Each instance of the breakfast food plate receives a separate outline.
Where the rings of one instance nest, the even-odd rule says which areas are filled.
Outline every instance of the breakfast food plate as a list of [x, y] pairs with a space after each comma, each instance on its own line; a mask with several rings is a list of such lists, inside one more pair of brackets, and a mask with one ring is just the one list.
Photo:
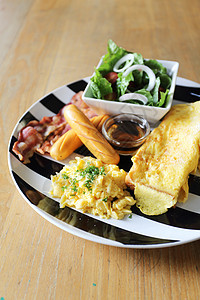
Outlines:
[[[64, 164], [78, 156], [87, 156], [91, 155], [87, 149], [83, 146], [73, 153], [65, 161], [58, 161], [53, 159], [47, 155], [34, 154], [29, 163], [25, 164], [20, 161], [18, 157], [12, 150], [20, 129], [32, 120], [40, 120], [45, 116], [52, 116], [58, 113], [64, 105], [69, 103], [73, 95], [85, 89], [89, 81], [88, 77], [61, 87], [53, 91], [39, 100], [28, 109], [16, 125], [11, 137], [9, 145], [8, 158], [9, 167], [11, 175], [16, 186], [22, 196], [32, 208], [44, 218], [65, 231], [82, 238], [92, 241], [112, 246], [131, 248], [152, 248], [169, 247], [183, 244], [200, 239], [200, 174], [190, 175], [189, 182], [189, 197], [187, 202], [183, 204], [177, 204], [176, 208], [169, 209], [168, 212], [158, 216], [149, 216], [142, 214], [134, 205], [132, 208], [132, 214], [126, 216], [123, 220], [109, 219], [105, 219], [68, 207], [60, 208], [59, 202], [50, 196], [50, 192], [51, 183], [50, 176], [61, 170]], [[173, 105], [179, 103], [194, 102], [199, 100], [200, 84], [178, 77], [176, 83]], [[119, 167], [128, 172], [132, 166], [131, 156], [121, 156]]]

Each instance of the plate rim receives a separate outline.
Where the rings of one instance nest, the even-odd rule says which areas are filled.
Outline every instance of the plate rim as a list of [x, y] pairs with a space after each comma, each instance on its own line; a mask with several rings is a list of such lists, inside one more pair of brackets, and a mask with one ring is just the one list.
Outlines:
[[[111, 239], [99, 236], [96, 235], [73, 226], [69, 224], [54, 217], [46, 212], [35, 205], [31, 203], [31, 201], [26, 198], [16, 181], [13, 175], [13, 169], [11, 161], [11, 156], [13, 155], [10, 150], [11, 141], [19, 125], [21, 119], [38, 103], [43, 99], [49, 95], [69, 86], [71, 84], [80, 82], [82, 80], [88, 82], [91, 76], [83, 78], [71, 82], [61, 86], [49, 92], [34, 102], [22, 115], [18, 120], [13, 129], [9, 139], [7, 156], [8, 162], [9, 172], [13, 181], [15, 186], [22, 197], [34, 210], [36, 212], [42, 217], [52, 224], [65, 231], [71, 234], [84, 239], [101, 244], [108, 245], [106, 246], [111, 246], [123, 248], [142, 249], [152, 249], [165, 248], [172, 247], [189, 243], [196, 241], [200, 239], [200, 235], [199, 233], [199, 237], [195, 237], [190, 240], [182, 240], [176, 241], [171, 243], [171, 242], [163, 244], [162, 243], [154, 244], [136, 245], [138, 244], [124, 244], [120, 242], [111, 240]], [[181, 77], [177, 77], [177, 81], [181, 82], [181, 80], [188, 82], [189, 86], [200, 87], [198, 83]], [[200, 233], [200, 229], [199, 232]]]

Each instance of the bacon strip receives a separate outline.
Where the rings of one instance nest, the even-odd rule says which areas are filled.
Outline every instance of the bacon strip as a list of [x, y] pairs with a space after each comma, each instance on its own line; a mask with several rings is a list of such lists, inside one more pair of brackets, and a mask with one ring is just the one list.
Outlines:
[[[20, 130], [18, 136], [18, 140], [14, 143], [12, 151], [18, 156], [21, 161], [26, 164], [30, 162], [30, 158], [32, 157], [35, 152], [39, 152], [41, 154], [50, 153], [51, 146], [57, 141], [60, 136], [61, 136], [71, 128], [64, 118], [63, 112], [66, 105], [59, 111], [59, 113], [51, 117], [46, 117], [48, 116], [43, 117], [40, 121], [35, 120], [31, 121], [24, 127]], [[75, 105], [83, 111], [83, 112], [89, 119], [97, 115], [82, 99], [83, 92], [81, 90], [79, 93], [75, 94], [72, 98], [70, 103]]]

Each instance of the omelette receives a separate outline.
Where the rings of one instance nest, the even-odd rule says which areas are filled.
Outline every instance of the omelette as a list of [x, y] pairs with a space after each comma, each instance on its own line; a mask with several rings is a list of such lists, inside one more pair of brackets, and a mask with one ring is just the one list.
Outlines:
[[172, 107], [170, 111], [163, 120], [158, 127], [153, 130], [146, 141], [132, 158], [133, 165], [126, 177], [126, 183], [134, 192], [137, 207], [146, 215], [158, 215], [166, 212], [171, 207], [175, 206], [177, 202], [184, 202], [187, 200], [189, 191], [188, 182], [189, 173], [195, 173], [198, 166], [200, 154], [200, 101], [190, 104], [179, 104]]

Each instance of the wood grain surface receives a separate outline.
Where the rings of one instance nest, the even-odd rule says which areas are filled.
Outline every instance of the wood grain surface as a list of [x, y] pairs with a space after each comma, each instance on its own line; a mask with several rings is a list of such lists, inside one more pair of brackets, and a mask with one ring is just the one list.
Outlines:
[[195, 81], [200, 82], [200, 21], [199, 16], [200, 0], [142, 0], [87, 0], [83, 1], [79, 0], [1, 0], [0, 5], [0, 130], [1, 146], [0, 177], [0, 299], [76, 299], [199, 299], [200, 291], [200, 241], [181, 246], [171, 248], [144, 250], [127, 249], [107, 246], [84, 240], [65, 232], [51, 224], [40, 216], [25, 202], [12, 182], [7, 163], [7, 149], [11, 133], [20, 116], [38, 99], [54, 89], [67, 83], [91, 75], [101, 55], [105, 53], [108, 38], [112, 39], [119, 45], [132, 51], [141, 52], [145, 57], [180, 61], [179, 76]]

